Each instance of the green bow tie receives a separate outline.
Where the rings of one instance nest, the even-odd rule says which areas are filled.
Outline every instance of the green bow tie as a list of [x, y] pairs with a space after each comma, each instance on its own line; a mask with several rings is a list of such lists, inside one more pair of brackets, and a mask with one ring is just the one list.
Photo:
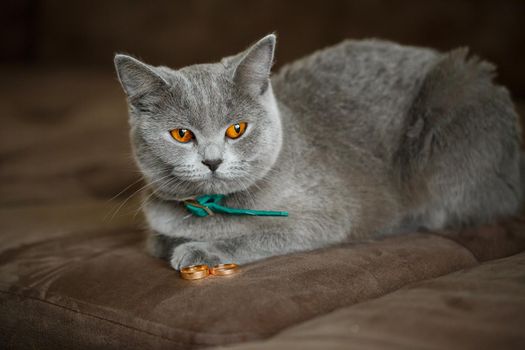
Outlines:
[[203, 217], [217, 213], [236, 215], [268, 216], [281, 216], [285, 217], [288, 216], [288, 212], [282, 211], [270, 211], [256, 210], [232, 208], [220, 205], [220, 202], [224, 199], [225, 195], [217, 194], [201, 195], [194, 199], [183, 200], [182, 202], [189, 212], [198, 217]]

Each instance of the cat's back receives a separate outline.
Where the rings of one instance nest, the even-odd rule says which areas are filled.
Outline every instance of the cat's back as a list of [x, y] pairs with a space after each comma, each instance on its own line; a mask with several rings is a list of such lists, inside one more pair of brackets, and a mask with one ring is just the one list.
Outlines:
[[[337, 125], [337, 131], [331, 130], [332, 136], [346, 139], [357, 145], [362, 144], [372, 148], [371, 140], [377, 140], [376, 148], [382, 148], [385, 143], [395, 142], [395, 131], [401, 125], [402, 119], [413, 100], [427, 72], [441, 55], [431, 49], [402, 46], [388, 41], [372, 40], [346, 40], [339, 44], [316, 52], [283, 67], [271, 80], [276, 96], [291, 112], [301, 123], [308, 127], [303, 128], [307, 133], [313, 125], [316, 133], [328, 131], [319, 128], [333, 128]], [[367, 140], [363, 139], [363, 135], [367, 135]]]

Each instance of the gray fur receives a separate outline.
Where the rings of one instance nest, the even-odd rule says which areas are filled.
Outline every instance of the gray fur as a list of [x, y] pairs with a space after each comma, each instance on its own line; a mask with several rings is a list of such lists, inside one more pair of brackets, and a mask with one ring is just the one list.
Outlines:
[[[516, 212], [521, 202], [520, 163], [520, 132], [515, 111], [506, 90], [492, 83], [493, 67], [462, 50], [444, 54], [428, 49], [402, 46], [382, 40], [346, 41], [285, 66], [269, 81], [276, 37], [270, 34], [244, 52], [224, 59], [220, 63], [196, 65], [174, 70], [164, 67], [152, 67], [128, 56], [116, 55], [115, 62], [120, 80], [127, 94], [130, 108], [131, 139], [137, 162], [153, 191], [145, 207], [146, 218], [153, 232], [151, 248], [155, 255], [169, 259], [173, 268], [200, 263], [234, 262], [241, 264], [276, 255], [313, 249], [351, 240], [417, 228], [438, 229], [485, 223]], [[289, 218], [225, 216], [219, 215], [204, 218], [190, 217], [178, 200], [207, 193], [227, 193], [226, 204], [233, 207], [289, 211]], [[225, 139], [224, 133], [228, 125], [242, 121], [249, 123], [245, 135], [236, 140]], [[186, 144], [177, 143], [169, 135], [169, 129], [186, 128], [194, 132], [196, 140]], [[201, 161], [210, 158], [223, 160], [214, 175]]]

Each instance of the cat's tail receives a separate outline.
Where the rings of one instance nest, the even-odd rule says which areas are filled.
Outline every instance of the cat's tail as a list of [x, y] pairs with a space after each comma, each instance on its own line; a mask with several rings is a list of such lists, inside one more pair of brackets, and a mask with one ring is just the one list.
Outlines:
[[413, 194], [429, 214], [427, 220], [441, 225], [474, 224], [489, 222], [495, 218], [515, 214], [525, 199], [525, 156], [520, 149], [520, 131], [517, 125], [517, 116], [507, 90], [494, 84], [492, 80], [495, 73], [493, 65], [474, 56], [468, 57], [467, 49], [457, 49], [439, 58], [426, 74], [406, 118], [406, 130], [395, 158], [399, 166], [402, 184], [410, 183]]

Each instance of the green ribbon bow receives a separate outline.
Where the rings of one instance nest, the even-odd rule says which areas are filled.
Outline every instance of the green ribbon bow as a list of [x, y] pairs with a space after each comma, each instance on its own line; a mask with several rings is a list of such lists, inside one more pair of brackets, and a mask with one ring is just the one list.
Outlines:
[[232, 208], [220, 205], [220, 202], [224, 199], [225, 195], [219, 194], [209, 194], [200, 196], [194, 199], [189, 199], [181, 201], [188, 210], [192, 214], [199, 217], [205, 217], [209, 215], [214, 215], [214, 213], [228, 214], [233, 215], [271, 216], [280, 216], [284, 217], [288, 216], [288, 212], [282, 211], [270, 211], [256, 210]]

